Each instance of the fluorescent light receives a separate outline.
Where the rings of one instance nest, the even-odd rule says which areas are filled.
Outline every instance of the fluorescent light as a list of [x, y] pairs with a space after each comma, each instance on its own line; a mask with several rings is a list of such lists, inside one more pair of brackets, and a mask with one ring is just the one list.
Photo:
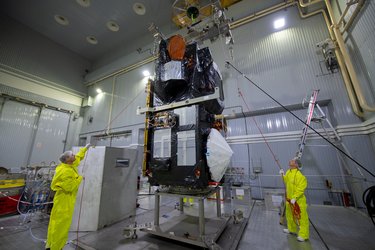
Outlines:
[[285, 26], [285, 19], [283, 18], [281, 18], [274, 21], [274, 27], [275, 29], [279, 29]]
[[99, 95], [100, 94], [102, 93], [102, 90], [99, 88], [97, 88], [96, 91]]
[[150, 72], [148, 70], [144, 70], [146, 71], [143, 71], [143, 75], [146, 77], [150, 76]]

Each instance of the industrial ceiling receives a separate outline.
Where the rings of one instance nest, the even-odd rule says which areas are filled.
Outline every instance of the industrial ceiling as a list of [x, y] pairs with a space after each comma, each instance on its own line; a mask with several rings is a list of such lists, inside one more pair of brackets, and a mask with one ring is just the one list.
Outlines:
[[161, 27], [167, 26], [171, 29], [177, 29], [177, 27], [172, 21], [173, 11], [172, 7], [174, 0], [56, 0], [52, 1], [48, 0], [4, 0], [0, 2], [0, 12], [25, 25], [55, 42], [91, 61], [97, 60], [107, 52], [131, 42], [140, 37], [150, 34], [152, 40], [152, 34], [147, 30], [151, 23]]

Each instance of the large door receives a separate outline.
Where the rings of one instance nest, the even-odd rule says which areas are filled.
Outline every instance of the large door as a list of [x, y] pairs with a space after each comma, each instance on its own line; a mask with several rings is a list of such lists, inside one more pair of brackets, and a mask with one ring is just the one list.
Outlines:
[[69, 124], [70, 114], [54, 110], [43, 108], [40, 117], [32, 149], [29, 163], [33, 165], [34, 164], [39, 164], [42, 162], [49, 164], [53, 161], [58, 162], [59, 155], [63, 153], [67, 132], [68, 126]]
[[49, 164], [53, 161], [57, 162], [59, 156], [63, 151], [70, 118], [69, 114], [55, 110], [47, 109], [11, 100], [0, 100], [1, 107], [0, 114], [0, 166], [15, 170], [28, 165], [32, 165], [44, 163]]
[[29, 154], [32, 143], [33, 132], [37, 122], [39, 114], [39, 108], [37, 107], [13, 101], [5, 100], [2, 106], [0, 121], [0, 166], [10, 169], [11, 168], [18, 168], [26, 166], [27, 164]]

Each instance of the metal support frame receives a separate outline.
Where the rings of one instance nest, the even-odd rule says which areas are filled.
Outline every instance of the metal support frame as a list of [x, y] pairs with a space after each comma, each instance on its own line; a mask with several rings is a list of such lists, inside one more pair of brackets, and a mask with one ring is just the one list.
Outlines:
[[218, 87], [215, 87], [215, 90], [213, 94], [203, 96], [190, 99], [177, 102], [174, 102], [170, 104], [160, 106], [152, 107], [148, 107], [142, 108], [138, 106], [137, 111], [137, 115], [143, 114], [147, 112], [155, 112], [173, 109], [180, 107], [188, 106], [194, 104], [200, 103], [206, 101], [220, 98], [220, 91]]
[[204, 219], [205, 221], [204, 212], [204, 197], [200, 197], [198, 200], [199, 206], [199, 231], [201, 238], [205, 233], [205, 228]]
[[174, 196], [178, 196], [179, 198], [179, 211], [183, 212], [183, 198], [186, 197], [198, 199], [199, 209], [199, 232], [201, 237], [204, 236], [205, 232], [205, 221], [204, 204], [204, 200], [208, 198], [211, 194], [215, 193], [217, 195], [216, 196], [217, 217], [221, 219], [221, 214], [220, 193], [220, 189], [219, 187], [215, 187], [215, 188], [205, 194], [200, 196], [196, 196], [180, 194], [176, 194], [164, 192], [156, 192], [155, 195], [155, 202], [154, 219], [154, 223], [155, 227], [160, 225], [159, 221], [160, 213], [160, 196], [163, 195]]
[[155, 193], [155, 202], [154, 219], [154, 224], [155, 226], [159, 226], [159, 222], [160, 208], [160, 195], [159, 193]]
[[[147, 227], [140, 229], [142, 231], [163, 237], [199, 246], [203, 247], [207, 247], [216, 241], [224, 230], [228, 223], [231, 217], [222, 217], [221, 213], [220, 194], [220, 187], [214, 187], [203, 193], [195, 195], [191, 194], [180, 194], [163, 191], [159, 191], [155, 193], [154, 227]], [[184, 222], [189, 216], [189, 215], [183, 213], [183, 198], [193, 198], [198, 200], [198, 226], [195, 232], [200, 231], [195, 235], [180, 235], [177, 232], [176, 226], [182, 228], [183, 231], [187, 231]], [[178, 214], [161, 223], [159, 219], [160, 217], [160, 196], [167, 196], [178, 197], [179, 201]], [[205, 218], [205, 210], [204, 201], [213, 194], [216, 194], [217, 218]], [[170, 225], [174, 225], [171, 228]], [[191, 234], [194, 232], [190, 231]], [[195, 216], [190, 216], [191, 218]]]
[[217, 213], [217, 217], [220, 218], [221, 216], [221, 206], [220, 202], [221, 198], [220, 193], [220, 189], [217, 189], [216, 193], [216, 197]]

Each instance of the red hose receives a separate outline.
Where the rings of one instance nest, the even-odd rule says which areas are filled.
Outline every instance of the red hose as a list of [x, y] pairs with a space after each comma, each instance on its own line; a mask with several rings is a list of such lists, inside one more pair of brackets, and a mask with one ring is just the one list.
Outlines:
[[301, 212], [300, 207], [296, 201], [295, 204], [292, 204], [290, 199], [287, 198], [286, 200], [287, 200], [290, 206], [294, 221], [298, 226], [299, 224], [299, 222], [301, 218]]

